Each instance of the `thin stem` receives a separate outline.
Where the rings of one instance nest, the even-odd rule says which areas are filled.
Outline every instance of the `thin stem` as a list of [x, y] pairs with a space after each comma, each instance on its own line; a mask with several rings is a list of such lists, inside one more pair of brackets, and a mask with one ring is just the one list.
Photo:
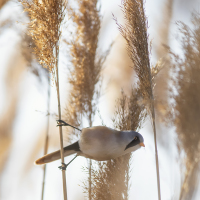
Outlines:
[[[48, 150], [49, 134], [49, 118], [50, 102], [50, 76], [49, 78], [50, 74], [49, 72], [48, 74], [48, 93], [47, 108], [48, 112], [47, 121], [47, 126], [46, 135], [44, 149], [44, 155], [46, 155]], [[46, 164], [44, 165], [43, 178], [42, 189], [42, 193], [41, 200], [45, 199], [44, 198], [44, 190], [45, 186], [46, 170]]]
[[[57, 94], [58, 104], [58, 108], [59, 120], [61, 120], [61, 113], [60, 98], [59, 85], [59, 81], [58, 64], [59, 47], [58, 43], [56, 46], [56, 59], [57, 57], [56, 64], [56, 82]], [[62, 167], [65, 167], [64, 162], [64, 156], [63, 143], [63, 139], [62, 126], [59, 126], [60, 142], [61, 151], [60, 149], [61, 159]], [[64, 200], [67, 200], [67, 194], [66, 179], [66, 175], [65, 170], [62, 170], [63, 187], [63, 190]]]
[[92, 186], [91, 181], [91, 169], [92, 165], [92, 161], [90, 158], [89, 163], [89, 200], [91, 200], [91, 184]]
[[160, 184], [160, 180], [159, 165], [158, 155], [157, 146], [157, 142], [156, 133], [155, 118], [155, 114], [154, 101], [153, 103], [154, 99], [152, 99], [152, 112], [153, 126], [154, 136], [155, 152], [156, 163], [157, 179], [158, 195], [158, 199], [161, 200], [161, 195]]
[[157, 181], [158, 195], [158, 199], [161, 200], [161, 195], [160, 184], [160, 180], [159, 165], [158, 155], [157, 144], [156, 130], [155, 117], [155, 112], [154, 101], [154, 97], [152, 87], [152, 79], [151, 74], [150, 67], [148, 67], [149, 73], [149, 79], [151, 87], [150, 100], [151, 112], [153, 124], [154, 139], [155, 151], [156, 167], [157, 177]]
[[[92, 174], [92, 161], [90, 158], [89, 163], [89, 200], [93, 199], [92, 198], [91, 192], [92, 184], [91, 178]], [[92, 107], [90, 110], [89, 119], [89, 124], [91, 128], [92, 126]]]
[[[155, 118], [155, 114], [154, 99], [152, 83], [152, 79], [149, 60], [148, 58], [148, 70], [150, 85], [150, 100], [151, 112], [153, 124], [154, 139], [155, 151], [156, 166], [157, 178], [158, 197], [159, 200], [161, 200], [161, 194], [160, 185], [160, 181], [159, 164], [158, 156], [157, 143], [156, 131]], [[144, 9], [143, 0], [141, 0], [142, 8], [143, 8], [142, 11], [143, 19], [147, 19], [145, 17]], [[147, 32], [145, 31], [144, 31], [146, 39], [147, 38], [148, 38]], [[148, 49], [148, 45], [146, 45], [146, 50], [147, 54], [149, 52]]]

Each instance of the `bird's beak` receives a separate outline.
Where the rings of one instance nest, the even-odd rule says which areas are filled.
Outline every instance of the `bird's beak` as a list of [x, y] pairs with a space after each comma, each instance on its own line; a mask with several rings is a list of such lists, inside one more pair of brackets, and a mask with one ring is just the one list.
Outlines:
[[140, 143], [140, 147], [141, 146], [145, 147], [144, 143]]

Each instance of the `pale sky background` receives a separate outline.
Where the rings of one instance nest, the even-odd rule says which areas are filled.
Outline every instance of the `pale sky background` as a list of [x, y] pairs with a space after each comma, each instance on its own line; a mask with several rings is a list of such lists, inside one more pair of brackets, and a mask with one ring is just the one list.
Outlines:
[[[33, 200], [41, 198], [41, 189], [43, 172], [42, 167], [28, 164], [30, 160], [37, 158], [43, 154], [42, 150], [32, 157], [32, 152], [38, 141], [44, 139], [41, 135], [45, 134], [47, 103], [47, 80], [43, 75], [40, 81], [27, 67], [21, 78], [19, 93], [20, 100], [17, 109], [17, 116], [14, 123], [13, 136], [13, 141], [8, 160], [6, 164], [0, 180], [0, 200], [16, 200], [20, 199]], [[0, 102], [0, 113], [2, 113], [8, 99], [4, 82], [6, 70], [10, 63], [17, 66], [17, 63], [24, 63], [18, 50], [18, 46], [21, 42], [20, 32], [25, 32], [27, 19], [26, 21], [20, 4], [16, 1], [9, 1], [0, 12], [0, 22], [6, 19], [12, 19], [12, 24], [0, 31], [0, 91], [1, 95]], [[144, 136], [146, 147], [134, 153], [133, 157], [131, 185], [129, 199], [138, 200], [157, 200], [157, 194], [156, 179], [154, 147], [152, 131], [150, 122], [146, 120], [140, 133]], [[159, 142], [158, 147], [160, 168], [162, 200], [177, 200], [180, 188], [180, 171], [178, 163], [178, 156], [175, 144], [175, 136], [173, 126], [170, 130], [163, 127], [158, 131], [163, 131], [165, 137], [159, 137]], [[123, 22], [123, 17], [119, 7], [121, 0], [101, 0], [101, 12], [103, 16], [103, 21], [99, 45], [101, 50], [105, 51], [108, 47], [119, 34], [117, 27], [112, 17], [112, 13], [118, 18], [119, 22]], [[87, 176], [82, 171], [82, 167], [88, 166], [85, 158], [79, 157], [67, 168], [67, 184], [68, 200], [80, 200], [85, 199], [83, 192], [82, 182]], [[189, 24], [191, 11], [195, 9], [199, 10], [200, 3], [197, 1], [175, 0], [173, 11], [172, 23], [170, 33], [170, 44], [174, 51], [180, 52], [178, 45], [174, 38], [175, 38], [177, 31], [175, 23], [179, 19]], [[147, 0], [146, 5], [146, 13], [148, 17], [150, 39], [153, 43], [151, 62], [155, 63], [157, 59], [154, 50], [154, 45], [156, 45], [157, 32], [159, 23], [162, 23], [162, 13], [166, 0]], [[45, 199], [52, 200], [59, 200], [63, 199], [62, 186], [62, 179], [61, 172], [58, 168], [60, 160], [47, 165], [47, 173], [45, 195]], [[67, 92], [68, 87], [67, 80], [67, 73], [68, 71], [66, 66], [67, 60], [64, 56], [67, 53], [61, 52], [60, 67], [61, 106], [64, 108], [66, 104]], [[107, 126], [112, 126], [111, 117], [108, 100], [106, 94], [100, 98], [99, 110]], [[58, 129], [54, 118], [52, 117], [50, 123], [50, 142], [51, 146], [49, 152], [59, 149], [59, 136]], [[55, 87], [51, 86], [51, 113], [57, 113], [57, 103]], [[101, 125], [101, 120], [97, 117], [94, 122], [94, 125]], [[66, 163], [74, 156], [71, 156], [65, 159]], [[161, 141], [165, 139], [165, 146]], [[61, 49], [65, 48], [63, 45]], [[199, 195], [197, 193], [197, 200]]]

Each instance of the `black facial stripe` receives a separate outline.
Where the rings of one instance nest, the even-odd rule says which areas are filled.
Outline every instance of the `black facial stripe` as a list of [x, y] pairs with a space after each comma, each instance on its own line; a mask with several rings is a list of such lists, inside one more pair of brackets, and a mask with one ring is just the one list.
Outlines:
[[134, 139], [126, 146], [125, 150], [131, 147], [135, 146], [140, 143], [140, 141], [138, 137], [136, 140]]

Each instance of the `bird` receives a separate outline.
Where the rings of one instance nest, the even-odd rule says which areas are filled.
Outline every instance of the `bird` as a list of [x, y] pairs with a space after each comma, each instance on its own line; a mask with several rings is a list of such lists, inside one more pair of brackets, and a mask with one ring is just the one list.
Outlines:
[[[144, 138], [140, 133], [133, 131], [120, 131], [104, 126], [93, 126], [95, 127], [84, 128], [81, 130], [80, 139], [74, 143], [63, 148], [64, 150], [64, 157], [74, 154], [88, 158], [98, 161], [104, 161], [113, 159], [117, 158], [126, 154], [137, 150], [141, 148], [142, 146], [145, 147], [144, 142]], [[60, 150], [53, 152], [42, 157], [36, 160], [35, 163], [37, 165], [45, 164], [59, 159], [61, 159]]]

